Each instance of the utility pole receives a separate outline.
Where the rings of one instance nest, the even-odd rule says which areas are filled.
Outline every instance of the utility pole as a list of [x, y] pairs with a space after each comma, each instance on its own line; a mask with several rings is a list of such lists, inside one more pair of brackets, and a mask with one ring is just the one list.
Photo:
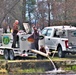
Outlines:
[[64, 17], [65, 24], [66, 26], [67, 22], [67, 0], [65, 0], [65, 12], [64, 16], [65, 18]]
[[47, 1], [48, 7], [48, 26], [50, 26], [50, 0]]
[[23, 18], [22, 22], [24, 23], [26, 21], [25, 17], [26, 11], [25, 5], [26, 7], [26, 0], [23, 0], [23, 5], [22, 16], [22, 20]]

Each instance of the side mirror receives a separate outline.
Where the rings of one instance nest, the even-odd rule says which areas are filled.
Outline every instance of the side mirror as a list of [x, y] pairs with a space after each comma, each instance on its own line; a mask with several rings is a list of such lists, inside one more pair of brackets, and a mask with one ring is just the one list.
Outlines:
[[40, 40], [44, 39], [44, 37], [45, 36], [41, 35], [39, 37]]

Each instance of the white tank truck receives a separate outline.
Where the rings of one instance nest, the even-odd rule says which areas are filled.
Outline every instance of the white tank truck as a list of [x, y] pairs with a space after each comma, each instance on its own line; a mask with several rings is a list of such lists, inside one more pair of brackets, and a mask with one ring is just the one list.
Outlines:
[[[4, 58], [7, 60], [9, 59], [9, 60], [13, 60], [16, 56], [21, 56], [22, 57], [34, 56], [35, 55], [36, 56], [37, 55], [37, 57], [39, 57], [37, 54], [38, 54], [37, 52], [34, 52], [34, 49], [31, 49], [31, 42], [30, 42], [27, 40], [30, 35], [30, 34], [26, 34], [25, 32], [21, 31], [18, 32], [19, 40], [18, 42], [19, 42], [19, 47], [17, 47], [18, 45], [16, 45], [17, 48], [12, 48], [12, 43], [13, 43], [13, 36], [12, 36], [12, 33], [4, 33], [4, 34], [2, 34], [2, 46], [0, 46], [0, 48], [1, 50], [0, 51], [2, 55], [4, 55]], [[39, 49], [40, 49], [40, 45], [42, 46], [44, 46], [44, 36], [40, 36], [40, 40], [39, 40], [39, 43], [41, 43], [41, 44], [39, 44]], [[28, 24], [26, 23], [23, 24], [24, 27], [27, 33], [29, 32], [29, 27], [28, 27]], [[41, 42], [40, 42], [41, 41]], [[36, 51], [37, 51], [37, 50]]]

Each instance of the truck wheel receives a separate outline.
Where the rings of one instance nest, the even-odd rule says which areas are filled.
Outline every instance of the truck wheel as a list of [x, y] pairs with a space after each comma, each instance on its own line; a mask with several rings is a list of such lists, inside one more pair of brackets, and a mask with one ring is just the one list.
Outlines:
[[41, 55], [37, 54], [37, 59], [41, 59], [42, 58]]
[[61, 58], [65, 57], [65, 53], [63, 52], [61, 47], [58, 47], [58, 56]]
[[4, 57], [7, 61], [9, 58], [9, 51], [8, 50], [4, 50]]
[[10, 60], [14, 60], [14, 54], [13, 50], [10, 50], [9, 52], [9, 56]]

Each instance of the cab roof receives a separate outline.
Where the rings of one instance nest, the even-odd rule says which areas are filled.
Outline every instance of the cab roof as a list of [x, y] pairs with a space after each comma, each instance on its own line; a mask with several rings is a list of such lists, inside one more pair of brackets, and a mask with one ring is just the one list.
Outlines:
[[72, 26], [51, 26], [49, 27], [45, 27], [48, 29], [52, 28], [53, 29], [61, 29], [68, 30], [73, 29], [71, 30], [76, 29], [76, 27]]

